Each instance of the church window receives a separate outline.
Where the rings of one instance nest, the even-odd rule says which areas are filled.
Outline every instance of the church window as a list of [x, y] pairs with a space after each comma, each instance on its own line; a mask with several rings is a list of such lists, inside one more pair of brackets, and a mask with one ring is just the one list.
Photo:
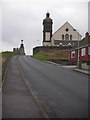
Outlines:
[[72, 35], [70, 35], [70, 41], [72, 41]]
[[65, 36], [65, 40], [69, 40], [69, 35], [67, 33]]
[[62, 35], [62, 40], [64, 40], [64, 35]]

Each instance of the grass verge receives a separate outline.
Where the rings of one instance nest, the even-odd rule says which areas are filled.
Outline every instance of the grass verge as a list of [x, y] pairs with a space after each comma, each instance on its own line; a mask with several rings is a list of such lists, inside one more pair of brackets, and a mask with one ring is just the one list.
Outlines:
[[1, 53], [2, 55], [2, 66], [4, 63], [8, 58], [9, 57], [13, 57], [11, 56], [17, 55], [17, 53], [9, 51], [6, 51]]
[[39, 52], [38, 53], [32, 56], [32, 57], [41, 61], [45, 61], [49, 60], [48, 56], [43, 54]]
[[[9, 58], [13, 56], [17, 55], [17, 53], [14, 53], [10, 51], [7, 51], [0, 53], [2, 62], [1, 61], [2, 67], [3, 68], [1, 68], [3, 73], [2, 74], [2, 80], [0, 80], [1, 83], [0, 84], [3, 83], [7, 73], [8, 66]], [[3, 69], [4, 69], [4, 70], [3, 71]]]

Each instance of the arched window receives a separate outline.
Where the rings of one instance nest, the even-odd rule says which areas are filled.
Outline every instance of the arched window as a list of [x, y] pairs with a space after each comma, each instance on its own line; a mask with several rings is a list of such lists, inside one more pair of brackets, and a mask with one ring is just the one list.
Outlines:
[[70, 41], [72, 41], [72, 35], [70, 35]]
[[62, 40], [64, 40], [64, 35], [62, 35]]
[[65, 36], [65, 40], [69, 41], [67, 40], [69, 40], [69, 35], [67, 33]]

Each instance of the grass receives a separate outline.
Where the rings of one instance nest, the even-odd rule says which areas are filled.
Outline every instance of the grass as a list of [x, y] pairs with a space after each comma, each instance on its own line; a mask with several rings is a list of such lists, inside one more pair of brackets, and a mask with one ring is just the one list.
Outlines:
[[[5, 61], [10, 57], [17, 55], [17, 53], [14, 53], [10, 51], [7, 51], [0, 53], [0, 64], [4, 65]], [[7, 70], [7, 65], [4, 72], [4, 74], [2, 76], [2, 82], [0, 79], [0, 86], [1, 86], [6, 76]]]
[[10, 51], [6, 51], [1, 53], [2, 59], [2, 64], [4, 64], [4, 63], [8, 57], [11, 57], [18, 54], [16, 53], [14, 53]]
[[38, 53], [32, 56], [32, 57], [41, 61], [45, 61], [49, 60], [48, 56], [43, 54], [39, 52]]
[[32, 56], [35, 58], [42, 61], [45, 61], [50, 60], [48, 61], [57, 60], [68, 60], [68, 51], [62, 50], [63, 51], [60, 50], [56, 51], [58, 50], [54, 50], [50, 49], [52, 50], [47, 51], [49, 50], [43, 50], [39, 52]]
[[9, 51], [4, 51], [6, 52], [2, 52], [2, 57], [6, 58], [16, 55], [16, 53]]

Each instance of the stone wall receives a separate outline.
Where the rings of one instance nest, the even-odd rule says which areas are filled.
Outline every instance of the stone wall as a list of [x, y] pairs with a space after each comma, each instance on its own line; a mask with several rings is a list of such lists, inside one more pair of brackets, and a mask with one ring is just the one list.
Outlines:
[[60, 51], [63, 50], [68, 51], [72, 48], [70, 47], [63, 47], [59, 46], [61, 47], [52, 46], [48, 47], [50, 46], [39, 46], [41, 47], [37, 47], [33, 48], [33, 55], [41, 51], [45, 51], [48, 52], [54, 50]]
[[41, 47], [37, 47], [33, 48], [33, 55], [39, 52], [41, 52], [45, 54], [46, 55], [50, 56], [52, 60], [53, 59], [65, 59], [63, 60], [67, 59], [66, 60], [68, 59], [69, 61], [69, 49], [70, 51], [71, 47], [60, 47], [50, 46], [52, 47], [46, 46], [47, 47], [43, 46]]

